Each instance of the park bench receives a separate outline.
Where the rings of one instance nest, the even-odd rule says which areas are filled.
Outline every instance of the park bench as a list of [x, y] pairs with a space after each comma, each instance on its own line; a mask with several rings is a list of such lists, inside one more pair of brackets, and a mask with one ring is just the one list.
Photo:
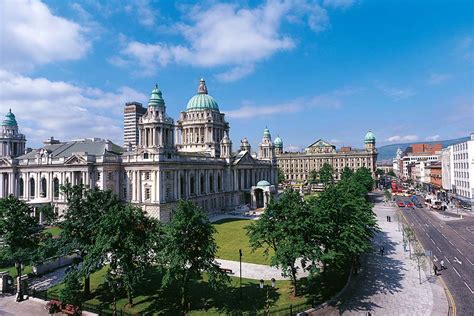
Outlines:
[[225, 268], [220, 268], [221, 271], [227, 274], [233, 274], [233, 271], [231, 269]]

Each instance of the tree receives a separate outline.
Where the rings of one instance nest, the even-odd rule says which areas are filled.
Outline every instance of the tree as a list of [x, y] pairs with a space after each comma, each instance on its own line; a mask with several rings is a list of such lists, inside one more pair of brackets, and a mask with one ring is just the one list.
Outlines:
[[297, 273], [296, 260], [304, 255], [310, 235], [310, 227], [307, 226], [307, 219], [309, 218], [308, 209], [305, 202], [296, 191], [289, 189], [284, 192], [280, 197], [278, 201], [270, 201], [266, 211], [259, 220], [246, 227], [249, 240], [252, 250], [260, 248], [264, 248], [264, 253], [268, 254], [270, 249], [274, 249], [274, 254], [271, 258], [271, 265], [276, 266], [282, 269], [285, 276], [291, 276], [295, 297], [297, 294], [297, 280], [296, 275]]
[[421, 268], [426, 268], [426, 255], [424, 250], [420, 242], [416, 239], [414, 239], [413, 242], [413, 258], [415, 261], [418, 267], [419, 277], [419, 281], [420, 285], [422, 283], [421, 276]]
[[180, 299], [183, 312], [187, 311], [188, 293], [189, 282], [194, 278], [199, 277], [202, 272], [207, 272], [209, 278], [209, 282], [212, 287], [216, 287], [221, 284], [229, 282], [229, 278], [223, 273], [215, 262], [217, 247], [214, 237], [215, 229], [210, 222], [208, 218], [200, 208], [191, 202], [181, 200], [174, 211], [171, 221], [165, 228], [165, 240], [161, 259], [165, 268], [165, 273], [163, 279], [163, 285], [167, 286], [172, 284], [177, 285], [180, 289]]
[[363, 186], [367, 191], [368, 192], [372, 191], [374, 184], [374, 182], [371, 171], [367, 168], [365, 167], [361, 167], [354, 172], [353, 180], [363, 185]]
[[409, 226], [404, 226], [403, 228], [404, 240], [405, 238], [408, 242], [410, 259], [412, 258], [411, 244], [415, 241], [416, 237], [415, 232], [413, 228]]
[[66, 275], [63, 283], [64, 287], [60, 290], [59, 297], [61, 301], [65, 304], [71, 304], [75, 306], [81, 307], [84, 299], [82, 289], [83, 287], [80, 281], [81, 276], [76, 268], [72, 268]]
[[319, 171], [319, 181], [325, 185], [326, 187], [329, 183], [330, 184], [334, 183], [334, 179], [333, 174], [334, 176], [334, 170], [333, 168], [330, 164], [326, 163], [325, 162]]
[[378, 168], [375, 170], [375, 175], [379, 176], [379, 177], [384, 175], [385, 173], [382, 169]]
[[392, 194], [389, 190], [385, 189], [384, 192], [384, 196], [386, 201], [392, 201]]
[[[94, 249], [97, 233], [99, 229], [102, 217], [106, 214], [109, 209], [121, 203], [112, 191], [103, 191], [97, 188], [91, 189], [87, 189], [81, 185], [72, 186], [69, 184], [61, 188], [66, 197], [67, 207], [62, 224], [63, 230], [61, 231], [62, 253], [67, 254], [77, 251], [83, 259]], [[92, 262], [89, 257], [88, 265], [81, 265], [80, 273], [85, 277], [84, 284], [84, 295], [87, 297], [90, 291], [90, 274], [98, 268], [98, 264]]]
[[284, 183], [285, 181], [285, 175], [282, 169], [280, 168], [278, 168], [278, 183]]
[[341, 180], [345, 180], [351, 178], [353, 176], [354, 172], [350, 167], [346, 166], [347, 167], [344, 167], [341, 173]]
[[396, 177], [396, 175], [394, 171], [392, 170], [391, 170], [386, 174], [389, 176]]
[[[3, 244], [0, 250], [0, 255], [3, 259], [15, 264], [17, 271], [17, 276], [21, 277], [21, 264], [29, 264], [32, 260], [41, 240], [41, 235], [40, 228], [36, 220], [33, 216], [33, 211], [26, 203], [11, 195], [7, 197], [0, 199], [0, 234]], [[18, 300], [23, 300], [23, 292], [20, 284]]]
[[309, 177], [311, 185], [312, 184], [313, 184], [317, 183], [318, 179], [318, 172], [316, 170], [312, 170], [310, 173]]
[[[159, 247], [155, 247], [160, 243], [161, 229], [160, 222], [152, 218], [147, 216], [143, 210], [128, 204], [115, 204], [106, 210], [105, 214], [100, 221], [93, 250], [86, 258], [84, 265], [96, 265], [98, 261], [102, 264], [108, 262], [109, 266], [108, 273], [110, 282], [122, 284], [126, 290], [129, 305], [133, 307], [133, 298], [134, 290], [141, 280], [147, 268], [151, 266], [155, 258], [155, 254], [160, 251]], [[119, 286], [116, 284], [111, 284], [114, 289]]]

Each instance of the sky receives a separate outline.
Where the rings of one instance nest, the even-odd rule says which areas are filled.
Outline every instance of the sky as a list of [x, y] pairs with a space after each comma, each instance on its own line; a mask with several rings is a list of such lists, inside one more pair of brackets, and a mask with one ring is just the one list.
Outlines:
[[230, 136], [236, 149], [242, 138], [247, 137], [255, 150], [267, 125], [274, 139], [279, 134], [286, 150], [299, 150], [321, 138], [338, 146], [362, 147], [365, 133], [371, 128], [377, 138], [377, 146], [402, 142], [442, 140], [468, 136], [474, 129], [474, 1], [352, 0], [290, 0], [219, 2], [129, 0], [92, 1], [28, 0], [0, 0], [0, 115], [11, 109], [28, 140], [27, 147], [37, 147], [51, 136], [63, 141], [87, 137], [107, 138], [119, 144], [123, 144], [123, 107], [126, 102], [137, 101], [146, 104], [155, 84], [159, 85], [166, 103], [168, 114], [176, 120], [196, 91], [201, 77], [205, 78], [209, 93], [215, 98], [230, 124]]

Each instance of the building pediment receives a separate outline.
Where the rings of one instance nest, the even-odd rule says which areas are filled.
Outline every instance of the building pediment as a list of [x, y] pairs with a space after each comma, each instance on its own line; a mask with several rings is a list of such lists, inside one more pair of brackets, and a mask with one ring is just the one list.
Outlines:
[[12, 167], [12, 164], [8, 159], [4, 158], [0, 158], [0, 167]]
[[317, 141], [308, 146], [305, 150], [306, 152], [313, 153], [323, 153], [334, 152], [335, 150], [335, 146], [321, 139], [318, 139]]
[[252, 157], [251, 156], [248, 151], [240, 151], [235, 158], [234, 163], [234, 165], [243, 164], [253, 164], [255, 161], [256, 160]]
[[77, 155], [73, 155], [65, 160], [64, 165], [83, 165], [87, 164], [86, 160], [82, 157]]

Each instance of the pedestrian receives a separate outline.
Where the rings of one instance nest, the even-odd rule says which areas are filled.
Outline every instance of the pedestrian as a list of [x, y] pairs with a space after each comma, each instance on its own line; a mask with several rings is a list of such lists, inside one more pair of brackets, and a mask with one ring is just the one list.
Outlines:
[[391, 222], [391, 216], [388, 216], [388, 221]]
[[384, 253], [384, 246], [381, 246], [380, 249], [380, 253], [383, 257]]
[[441, 269], [442, 270], [446, 269], [445, 265], [444, 264], [444, 260], [442, 260], [440, 261]]
[[434, 265], [433, 263], [433, 268], [435, 276], [439, 275], [438, 274], [437, 271], [438, 273], [438, 268], [435, 263]]

